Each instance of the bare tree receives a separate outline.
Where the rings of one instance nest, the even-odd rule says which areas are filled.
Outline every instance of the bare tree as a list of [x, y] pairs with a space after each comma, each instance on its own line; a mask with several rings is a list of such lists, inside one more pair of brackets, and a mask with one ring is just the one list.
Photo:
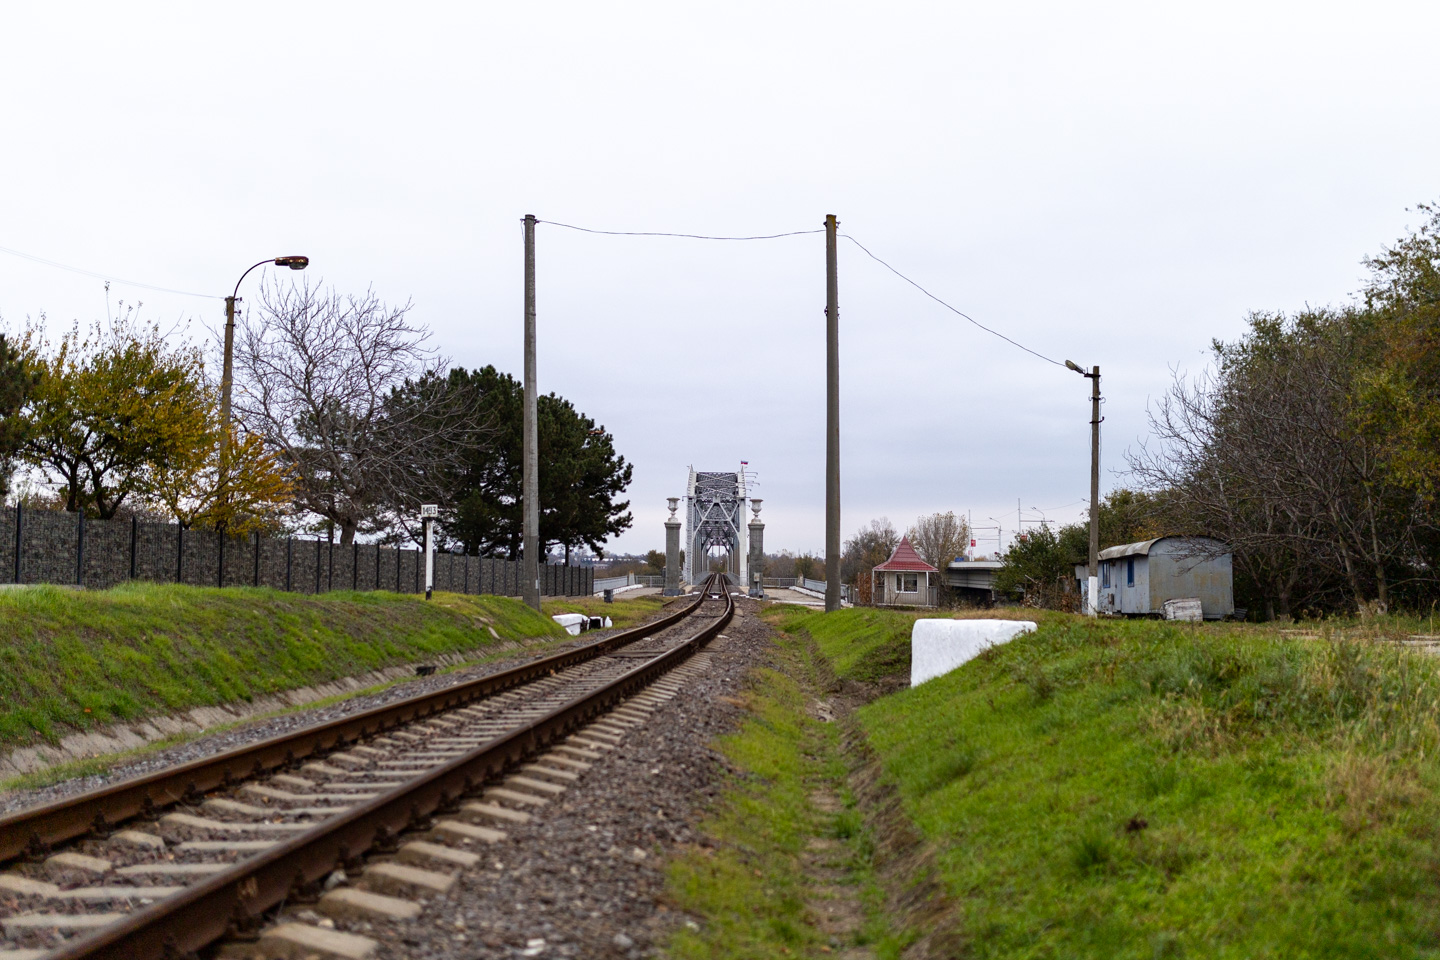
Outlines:
[[1388, 480], [1374, 439], [1355, 429], [1353, 389], [1364, 354], [1365, 323], [1348, 311], [1308, 311], [1293, 318], [1252, 315], [1250, 334], [1236, 345], [1215, 345], [1216, 371], [1187, 384], [1181, 377], [1151, 415], [1152, 433], [1159, 442], [1129, 455], [1131, 470], [1150, 487], [1169, 491], [1164, 499], [1177, 526], [1224, 539], [1233, 548], [1237, 565], [1265, 592], [1267, 606], [1277, 601], [1282, 615], [1288, 613], [1297, 587], [1316, 601], [1340, 586], [1358, 608], [1388, 608], [1397, 571], [1417, 570], [1416, 534], [1426, 520], [1420, 503]]
[[949, 563], [964, 553], [968, 545], [969, 535], [967, 521], [952, 511], [919, 517], [906, 534], [917, 552], [925, 561], [943, 572]]
[[262, 288], [260, 310], [247, 312], [236, 327], [237, 419], [276, 450], [294, 476], [298, 508], [331, 521], [339, 530], [341, 543], [352, 543], [357, 531], [371, 530], [409, 512], [421, 499], [444, 497], [467, 446], [482, 439], [483, 426], [448, 402], [460, 402], [443, 390], [446, 361], [428, 347], [429, 333], [407, 317], [412, 305], [389, 306], [368, 290], [361, 296], [343, 295], [303, 283], [287, 285], [277, 283]]
[[871, 579], [873, 568], [888, 559], [900, 541], [900, 535], [888, 518], [884, 517], [871, 521], [845, 542], [842, 554], [842, 580], [857, 587], [859, 603], [868, 604], [871, 600]]

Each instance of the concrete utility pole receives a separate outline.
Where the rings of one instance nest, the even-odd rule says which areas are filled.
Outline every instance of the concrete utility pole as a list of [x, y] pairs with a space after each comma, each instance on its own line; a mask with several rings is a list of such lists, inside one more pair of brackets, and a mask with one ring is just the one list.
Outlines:
[[226, 317], [224, 333], [221, 385], [221, 429], [219, 459], [220, 482], [223, 489], [228, 483], [233, 374], [233, 349], [236, 308], [239, 301], [238, 291], [245, 278], [256, 268], [269, 264], [288, 267], [293, 270], [304, 270], [310, 262], [306, 256], [289, 255], [263, 260], [249, 268], [241, 275], [231, 295], [226, 297]]
[[537, 611], [541, 609], [539, 581], [538, 404], [537, 374], [536, 370], [535, 237], [536, 217], [528, 214], [524, 219], [524, 358], [522, 508], [523, 512], [522, 569], [522, 600]]
[[1099, 594], [1098, 560], [1099, 549], [1100, 422], [1100, 367], [1096, 364], [1088, 374], [1076, 363], [1067, 359], [1065, 367], [1092, 380], [1091, 457], [1091, 487], [1089, 525], [1089, 541], [1087, 607], [1086, 613], [1091, 616], [1098, 616]]
[[1088, 570], [1089, 615], [1098, 616], [1099, 590], [1098, 570], [1099, 538], [1100, 435], [1100, 369], [1097, 364], [1087, 376], [1092, 380], [1091, 483]]
[[827, 303], [826, 311], [827, 331], [827, 414], [826, 447], [826, 587], [825, 608], [828, 613], [841, 608], [840, 488], [839, 429], [839, 359], [838, 336], [837, 222], [835, 215], [827, 215], [825, 222], [826, 237]]

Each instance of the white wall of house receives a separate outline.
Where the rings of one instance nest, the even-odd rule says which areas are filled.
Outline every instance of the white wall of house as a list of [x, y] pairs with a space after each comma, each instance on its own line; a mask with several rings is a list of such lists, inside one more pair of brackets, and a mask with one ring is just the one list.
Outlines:
[[876, 581], [875, 586], [876, 602], [880, 604], [922, 606], [928, 606], [930, 593], [930, 574], [926, 572], [907, 572], [875, 571], [872, 575]]

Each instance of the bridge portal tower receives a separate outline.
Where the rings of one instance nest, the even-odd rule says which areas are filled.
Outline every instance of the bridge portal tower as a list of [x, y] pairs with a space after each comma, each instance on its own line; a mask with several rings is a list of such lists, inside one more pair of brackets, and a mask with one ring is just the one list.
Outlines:
[[725, 571], [733, 575], [735, 586], [746, 589], [749, 579], [749, 548], [746, 511], [750, 501], [743, 464], [741, 470], [733, 472], [709, 472], [690, 469], [686, 497], [686, 579], [693, 584], [702, 582], [709, 573], [713, 559], [710, 552], [718, 547], [725, 551]]

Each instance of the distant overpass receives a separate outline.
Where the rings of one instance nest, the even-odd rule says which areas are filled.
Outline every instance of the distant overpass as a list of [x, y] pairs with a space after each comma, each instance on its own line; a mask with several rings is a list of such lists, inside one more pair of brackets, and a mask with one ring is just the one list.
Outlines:
[[944, 572], [945, 583], [954, 590], [960, 591], [962, 598], [977, 602], [990, 603], [995, 601], [993, 582], [995, 572], [1004, 565], [1001, 561], [989, 560], [957, 561], [948, 564]]

